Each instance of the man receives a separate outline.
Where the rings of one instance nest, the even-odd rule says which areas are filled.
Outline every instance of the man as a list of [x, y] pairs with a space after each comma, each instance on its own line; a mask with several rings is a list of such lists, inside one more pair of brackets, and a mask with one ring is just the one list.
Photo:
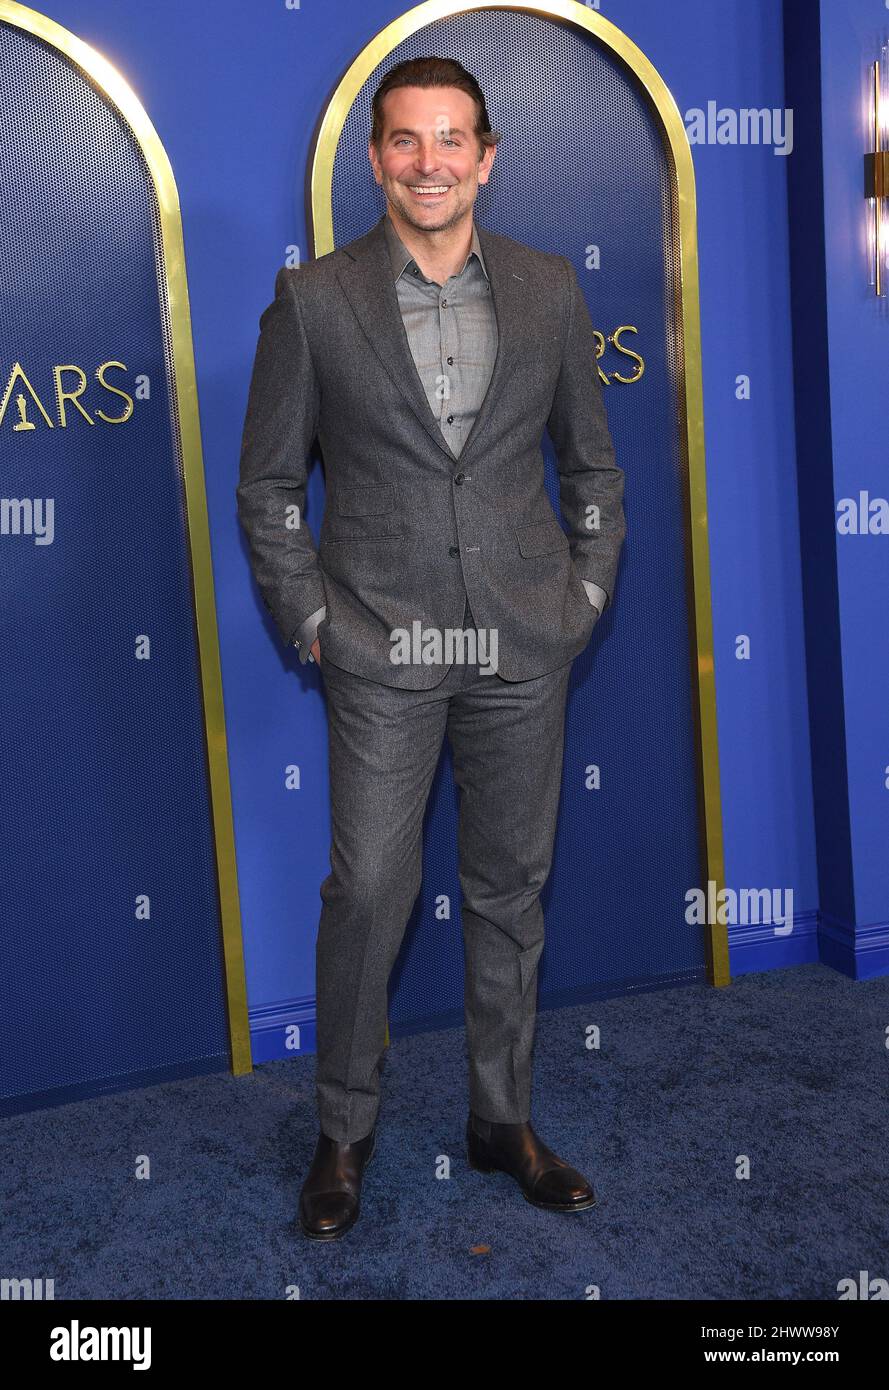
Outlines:
[[[530, 1125], [531, 1058], [543, 924], [539, 895], [550, 870], [561, 776], [565, 701], [571, 665], [611, 597], [624, 533], [623, 473], [615, 462], [598, 379], [593, 329], [575, 272], [567, 258], [540, 252], [474, 225], [472, 205], [491, 172], [497, 143], [477, 81], [455, 60], [425, 58], [398, 64], [375, 93], [369, 156], [388, 209], [369, 233], [296, 271], [278, 271], [275, 300], [263, 313], [247, 408], [237, 497], [257, 582], [284, 640], [321, 665], [328, 705], [332, 846], [317, 943], [317, 1093], [321, 1130], [299, 1205], [302, 1230], [316, 1240], [340, 1237], [358, 1218], [362, 1175], [374, 1149], [389, 976], [420, 886], [422, 817], [445, 733], [451, 744], [460, 802], [459, 840], [469, 1085], [468, 1156], [474, 1169], [509, 1172], [529, 1201], [548, 1210], [573, 1211], [596, 1205], [591, 1184], [540, 1140]], [[317, 551], [301, 518], [306, 489], [306, 457], [317, 434], [325, 461], [327, 496]], [[565, 534], [547, 498], [540, 443], [546, 426], [557, 451]]]

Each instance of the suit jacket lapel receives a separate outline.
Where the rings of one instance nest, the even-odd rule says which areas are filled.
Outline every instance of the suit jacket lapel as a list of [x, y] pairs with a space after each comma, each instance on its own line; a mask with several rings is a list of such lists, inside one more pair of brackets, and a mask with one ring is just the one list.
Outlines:
[[521, 277], [512, 269], [508, 248], [498, 237], [476, 224], [489, 281], [498, 329], [498, 348], [491, 378], [483, 401], [459, 455], [461, 463], [465, 462], [471, 451], [476, 448], [511, 377], [516, 356], [521, 351], [523, 316], [527, 311], [526, 286]]
[[[398, 302], [381, 218], [368, 234], [343, 248], [352, 260], [338, 270], [339, 279], [365, 335], [420, 423], [449, 460], [456, 463], [457, 457], [447, 443], [429, 404], [412, 356]], [[498, 350], [488, 390], [458, 459], [464, 462], [471, 447], [476, 447], [510, 373], [521, 318], [522, 282], [511, 270], [497, 238], [478, 225], [478, 233], [489, 278], [498, 328]]]
[[438, 446], [451, 462], [455, 459], [430, 408], [410, 350], [393, 279], [382, 219], [363, 237], [343, 248], [351, 260], [338, 270], [338, 277], [364, 333], [413, 412]]

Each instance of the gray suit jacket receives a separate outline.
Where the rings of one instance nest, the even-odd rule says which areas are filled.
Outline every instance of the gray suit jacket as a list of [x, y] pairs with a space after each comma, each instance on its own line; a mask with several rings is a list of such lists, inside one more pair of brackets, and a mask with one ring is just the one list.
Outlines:
[[[595, 338], [586, 304], [571, 262], [478, 227], [498, 324], [499, 347], [487, 394], [458, 459], [452, 452], [431, 411], [411, 354], [391, 276], [382, 218], [367, 234], [298, 270], [278, 270], [275, 299], [262, 315], [244, 427], [237, 500], [258, 586], [285, 643], [308, 616], [325, 604], [328, 613], [319, 630], [323, 660], [386, 685], [428, 690], [443, 679], [443, 666], [394, 665], [390, 659], [394, 629], [461, 629], [466, 595], [477, 626], [498, 630], [498, 674], [508, 681], [535, 678], [572, 660], [586, 645], [597, 617], [581, 581], [587, 579], [612, 595], [625, 526], [622, 504], [624, 476], [615, 461], [596, 366]], [[324, 461], [327, 495], [317, 550], [303, 518], [309, 451], [317, 435]], [[557, 454], [564, 533], [546, 495], [541, 438], [547, 426]]]

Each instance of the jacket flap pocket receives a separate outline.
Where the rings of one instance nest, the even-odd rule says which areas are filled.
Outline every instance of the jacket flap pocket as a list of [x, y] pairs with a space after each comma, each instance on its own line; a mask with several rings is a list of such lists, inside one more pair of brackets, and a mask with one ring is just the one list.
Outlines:
[[530, 557], [558, 551], [569, 546], [568, 539], [554, 515], [551, 519], [525, 526], [515, 528], [521, 554], [526, 557]]
[[339, 514], [351, 516], [379, 515], [393, 510], [395, 503], [395, 488], [391, 483], [380, 485], [349, 485], [336, 488], [336, 509]]

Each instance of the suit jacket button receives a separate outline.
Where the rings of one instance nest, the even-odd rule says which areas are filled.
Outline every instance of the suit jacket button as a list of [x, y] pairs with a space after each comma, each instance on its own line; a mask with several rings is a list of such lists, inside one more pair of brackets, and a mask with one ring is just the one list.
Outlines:
[[465, 479], [465, 475], [461, 472], [455, 476], [454, 481], [456, 485], [462, 485]]
[[459, 555], [459, 547], [455, 546], [451, 546], [449, 549], [449, 556], [455, 557]]

